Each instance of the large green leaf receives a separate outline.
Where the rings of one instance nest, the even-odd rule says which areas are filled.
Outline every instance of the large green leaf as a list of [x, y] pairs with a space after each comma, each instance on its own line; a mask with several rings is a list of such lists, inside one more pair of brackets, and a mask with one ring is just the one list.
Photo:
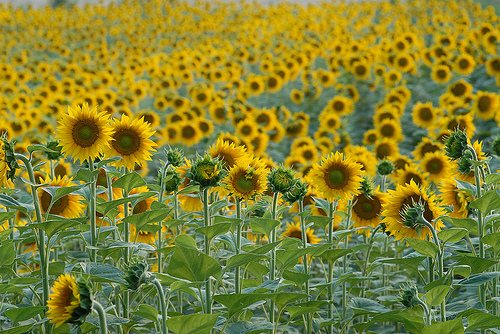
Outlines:
[[127, 197], [117, 199], [97, 204], [96, 207], [97, 212], [98, 212], [104, 215], [107, 215], [109, 211], [115, 209], [119, 206], [133, 201], [139, 201], [153, 196], [157, 194], [153, 192], [145, 192], [143, 193], [130, 195]]
[[0, 222], [3, 222], [13, 218], [16, 216], [16, 213], [12, 211], [10, 212], [0, 212]]
[[[71, 227], [76, 227], [82, 225], [80, 221], [72, 219], [61, 217], [56, 217], [55, 219], [51, 219], [40, 223], [34, 223], [27, 226], [33, 229], [39, 229], [44, 230], [49, 240], [57, 233]], [[54, 215], [50, 217], [55, 217]]]
[[147, 210], [147, 211], [131, 215], [122, 219], [122, 221], [135, 225], [137, 230], [141, 230], [146, 225], [159, 222], [166, 218], [170, 213], [172, 209], [158, 209], [154, 210]]
[[218, 314], [191, 314], [189, 315], [185, 315], [173, 317], [167, 320], [166, 323], [169, 330], [176, 334], [210, 334], [218, 319]]
[[469, 231], [469, 233], [476, 235], [478, 234], [477, 223], [474, 219], [464, 218], [455, 218], [447, 216], [441, 216], [440, 219], [449, 223], [455, 227], [458, 228], [463, 228]]
[[132, 189], [144, 186], [147, 184], [143, 177], [136, 172], [131, 172], [133, 173], [128, 173], [122, 176], [113, 182], [112, 185], [115, 188], [125, 189], [124, 190], [126, 194], [129, 194]]
[[333, 219], [334, 218], [323, 216], [321, 216], [309, 215], [306, 220], [308, 224], [311, 223], [318, 227], [324, 231], [327, 232], [327, 227]]
[[425, 294], [425, 300], [428, 305], [432, 306], [436, 306], [440, 304], [444, 299], [451, 288], [450, 286], [446, 285], [439, 285], [435, 287], [434, 287]]
[[293, 281], [299, 288], [307, 281], [312, 277], [312, 275], [300, 272], [289, 270], [284, 270], [283, 273], [283, 278]]
[[226, 271], [236, 267], [245, 265], [250, 262], [259, 261], [267, 259], [269, 259], [269, 257], [265, 255], [254, 254], [250, 253], [245, 253], [241, 254], [237, 254], [230, 257], [227, 262], [225, 269]]
[[299, 258], [305, 255], [316, 256], [316, 254], [321, 254], [331, 246], [328, 244], [321, 244], [317, 246], [306, 247], [308, 248], [285, 250], [278, 250], [276, 259], [278, 272], [284, 269], [296, 264]]
[[242, 249], [249, 252], [249, 253], [256, 254], [266, 254], [276, 247], [281, 244], [282, 240], [281, 240], [261, 246], [251, 245], [246, 245], [242, 247]]
[[435, 334], [439, 333], [456, 334], [463, 334], [464, 332], [464, 327], [462, 322], [462, 318], [459, 318], [452, 320], [433, 324], [424, 328], [423, 327], [422, 334]]
[[278, 292], [280, 293], [276, 293], [270, 298], [274, 300], [276, 305], [280, 311], [283, 309], [289, 304], [308, 297], [308, 295], [304, 293], [284, 292]]
[[499, 196], [497, 192], [495, 189], [487, 192], [482, 195], [481, 197], [470, 203], [470, 207], [476, 209], [477, 209], [484, 215], [488, 214], [490, 211], [498, 209], [500, 206], [500, 194]]
[[269, 239], [271, 233], [276, 227], [280, 225], [280, 221], [278, 220], [266, 218], [251, 218], [250, 220], [250, 224], [252, 229], [252, 233], [257, 234], [263, 234], [267, 236]]
[[7, 265], [11, 265], [14, 261], [16, 257], [16, 252], [12, 241], [8, 241], [2, 242], [2, 244], [0, 247], [0, 266]]
[[299, 316], [306, 314], [320, 311], [320, 308], [314, 307], [294, 306], [287, 306], [284, 310], [289, 312], [291, 321]]
[[51, 195], [51, 201], [49, 205], [50, 208], [55, 202], [63, 197], [68, 195], [86, 186], [86, 184], [81, 184], [83, 185], [71, 186], [67, 187], [51, 186], [42, 188], [41, 191], [44, 191]]
[[330, 249], [332, 250], [327, 250], [322, 253], [321, 258], [322, 258], [328, 261], [332, 264], [338, 259], [352, 252], [352, 249]]
[[5, 310], [5, 314], [12, 322], [15, 325], [20, 322], [27, 320], [36, 316], [44, 311], [45, 307], [43, 306], [31, 306], [29, 307], [12, 308], [6, 311]]
[[494, 251], [496, 252], [500, 251], [500, 232], [494, 232], [496, 233], [491, 233], [486, 235], [482, 238], [482, 242], [487, 244], [493, 247]]
[[99, 281], [104, 282], [125, 284], [126, 282], [124, 278], [124, 272], [114, 266], [109, 264], [92, 262], [86, 263], [79, 263], [85, 273], [89, 274], [94, 276], [94, 281]]
[[199, 282], [206, 281], [209, 277], [218, 275], [221, 271], [221, 265], [211, 257], [198, 251], [198, 250], [191, 247], [186, 247], [186, 246], [176, 242], [175, 250], [171, 257], [167, 272], [172, 276], [187, 280], [191, 282]]
[[214, 237], [225, 234], [230, 230], [233, 224], [229, 222], [225, 222], [227, 223], [219, 223], [215, 225], [207, 226], [200, 227], [195, 230], [196, 232], [206, 236], [210, 242]]
[[252, 320], [253, 321], [240, 321], [233, 324], [227, 326], [225, 333], [228, 334], [258, 334], [270, 332], [274, 329], [274, 325], [269, 322], [264, 320], [260, 320], [256, 321]]
[[468, 232], [468, 230], [463, 228], [449, 228], [451, 229], [446, 229], [438, 232], [437, 234], [438, 238], [442, 240], [444, 242], [448, 242], [453, 243], [457, 242], [463, 238]]
[[396, 258], [375, 260], [378, 262], [386, 263], [391, 264], [396, 264], [401, 265], [407, 268], [409, 268], [416, 272], [418, 272], [418, 268], [420, 264], [423, 260], [427, 258], [426, 256], [413, 256], [411, 257], [410, 256], [403, 258], [400, 259]]
[[478, 274], [483, 272], [487, 269], [499, 262], [498, 261], [470, 256], [463, 256], [457, 261], [456, 265], [467, 265], [471, 268], [472, 272], [470, 273], [474, 274]]
[[426, 240], [424, 240], [413, 238], [405, 238], [405, 239], [412, 248], [419, 253], [423, 255], [428, 257], [435, 258], [439, 250], [439, 248], [433, 243]]
[[488, 273], [483, 273], [472, 275], [467, 279], [463, 279], [455, 283], [454, 285], [467, 286], [479, 286], [499, 276], [500, 276], [500, 272], [486, 272]]
[[259, 301], [265, 300], [271, 298], [275, 296], [275, 294], [258, 293], [242, 294], [223, 294], [214, 296], [214, 300], [222, 305], [226, 306], [228, 313], [227, 317], [228, 319], [239, 312], [243, 310], [249, 306]]
[[383, 305], [373, 300], [365, 298], [358, 297], [354, 297], [349, 300], [349, 307], [355, 311], [355, 316], [366, 314], [378, 314], [388, 312], [391, 310]]
[[147, 319], [151, 321], [156, 322], [158, 319], [158, 310], [154, 307], [151, 306], [147, 304], [141, 304], [136, 311], [132, 312], [133, 315], [139, 316]]
[[500, 317], [490, 314], [482, 312], [478, 312], [467, 316], [467, 320], [469, 324], [465, 331], [473, 331], [479, 329], [485, 329], [496, 328], [500, 326]]
[[1, 334], [24, 334], [29, 333], [33, 326], [33, 324], [30, 324], [26, 325], [15, 327], [10, 328], [5, 330], [1, 330], [0, 333]]

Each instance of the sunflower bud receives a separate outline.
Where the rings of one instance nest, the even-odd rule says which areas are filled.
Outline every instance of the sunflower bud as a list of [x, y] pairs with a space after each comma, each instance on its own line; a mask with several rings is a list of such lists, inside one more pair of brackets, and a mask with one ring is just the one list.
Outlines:
[[299, 201], [303, 201], [307, 193], [307, 188], [308, 184], [299, 180], [296, 180], [296, 181], [292, 187], [288, 192], [283, 195], [283, 199], [289, 203], [293, 203]]
[[167, 159], [167, 163], [175, 167], [179, 167], [183, 162], [184, 155], [182, 151], [179, 149], [170, 149], [165, 151], [165, 154]]
[[391, 161], [387, 160], [382, 160], [377, 166], [377, 170], [380, 175], [384, 176], [392, 174], [394, 170], [394, 165]]
[[362, 179], [360, 186], [361, 190], [367, 198], [371, 198], [371, 197], [373, 194], [374, 189], [372, 184], [368, 177], [364, 176]]
[[59, 160], [63, 155], [62, 150], [62, 146], [57, 146], [59, 145], [59, 141], [57, 140], [52, 140], [54, 141], [49, 141], [46, 145], [47, 149], [54, 151], [52, 152], [45, 152], [46, 155], [49, 160]]
[[401, 217], [403, 224], [409, 228], [414, 229], [420, 236], [420, 232], [423, 227], [427, 227], [428, 224], [424, 217], [425, 208], [422, 203], [417, 203], [413, 202], [413, 204], [405, 207], [401, 213]]
[[468, 145], [467, 140], [467, 136], [465, 132], [458, 129], [451, 133], [449, 137], [447, 137], [445, 141], [445, 145], [446, 155], [450, 157], [453, 161], [461, 158], [465, 149], [466, 149]]
[[402, 303], [405, 307], [410, 308], [412, 308], [417, 305], [421, 305], [424, 303], [419, 299], [418, 294], [418, 290], [416, 286], [412, 283], [408, 283], [407, 285], [402, 285], [401, 288], [400, 295], [398, 301]]
[[491, 145], [491, 149], [494, 154], [498, 157], [500, 157], [500, 136], [495, 138], [494, 139]]
[[468, 160], [473, 159], [472, 153], [470, 151], [466, 150], [462, 156], [461, 156], [457, 162], [458, 170], [461, 174], [468, 174], [472, 171], [474, 167], [472, 163]]
[[268, 185], [273, 193], [280, 193], [285, 194], [291, 190], [295, 182], [294, 176], [295, 172], [291, 168], [287, 168], [281, 165], [277, 168], [273, 169], [268, 176]]
[[2, 182], [1, 180], [5, 177], [5, 181], [11, 180], [15, 180], [16, 169], [19, 169], [20, 167], [15, 156], [14, 147], [15, 143], [14, 140], [8, 141], [6, 137], [0, 138], [0, 174], [1, 172], [0, 187]]
[[191, 184], [200, 186], [201, 190], [205, 188], [218, 186], [220, 182], [227, 172], [223, 168], [221, 162], [216, 158], [212, 158], [208, 155], [205, 155], [202, 159], [199, 155], [196, 161], [194, 161], [190, 169], [186, 172], [186, 177], [191, 180]]
[[148, 270], [148, 265], [146, 261], [136, 261], [138, 262], [133, 262], [128, 265], [125, 269], [125, 273], [124, 278], [126, 282], [126, 287], [131, 290], [136, 290], [143, 284], [148, 284], [155, 277]]
[[[171, 192], [177, 191], [182, 183], [182, 179], [179, 172], [178, 172], [170, 167], [172, 166], [168, 166], [166, 172], [164, 183], [164, 191], [168, 193], [173, 193]], [[158, 185], [161, 185], [162, 176], [161, 173], [161, 169], [158, 173], [158, 182], [157, 180]]]

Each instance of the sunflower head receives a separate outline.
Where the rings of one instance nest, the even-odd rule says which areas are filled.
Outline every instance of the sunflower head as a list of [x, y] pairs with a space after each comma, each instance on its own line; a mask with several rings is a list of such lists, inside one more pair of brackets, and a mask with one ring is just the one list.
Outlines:
[[418, 290], [415, 284], [411, 283], [409, 283], [406, 285], [401, 286], [401, 288], [400, 295], [398, 300], [407, 308], [411, 308], [422, 303], [418, 296]]
[[165, 151], [165, 154], [167, 159], [167, 163], [175, 167], [178, 167], [183, 163], [184, 159], [184, 154], [182, 150], [175, 148], [177, 149], [170, 149]]
[[308, 185], [307, 182], [303, 182], [297, 179], [296, 181], [290, 190], [286, 193], [283, 195], [284, 200], [290, 203], [294, 203], [299, 201], [303, 201], [307, 193], [308, 189], [307, 190]]
[[13, 186], [12, 182], [15, 178], [16, 169], [20, 168], [15, 157], [14, 147], [15, 141], [8, 141], [4, 135], [0, 140], [0, 187], [7, 186]]
[[419, 202], [414, 202], [410, 205], [405, 205], [403, 209], [400, 214], [402, 223], [407, 227], [415, 230], [419, 235], [421, 228], [426, 226], [425, 220], [424, 216], [425, 208], [423, 204]]
[[63, 155], [61, 146], [59, 146], [59, 141], [57, 140], [53, 140], [51, 141], [50, 141], [46, 144], [46, 148], [51, 151], [46, 151], [45, 154], [49, 160], [59, 160]]
[[89, 282], [82, 278], [76, 278], [69, 274], [66, 273], [58, 277], [58, 281], [55, 282], [47, 302], [48, 309], [47, 316], [51, 323], [55, 323], [57, 328], [66, 323], [82, 324], [87, 315], [92, 311], [93, 297]]
[[385, 176], [392, 174], [394, 170], [394, 165], [391, 161], [384, 159], [377, 165], [377, 170], [380, 175]]
[[127, 283], [126, 284], [127, 289], [133, 290], [137, 290], [142, 284], [148, 284], [155, 277], [148, 270], [148, 263], [144, 260], [139, 261], [133, 261], [127, 265], [124, 271], [125, 275], [123, 277]]
[[226, 175], [227, 171], [223, 169], [222, 164], [220, 160], [216, 158], [211, 158], [207, 153], [204, 157], [198, 156], [196, 160], [192, 164], [191, 168], [186, 172], [186, 176], [190, 181], [191, 184], [200, 186], [200, 189], [211, 187], [215, 187], [219, 185], [221, 180]]
[[466, 132], [456, 128], [456, 131], [452, 132], [445, 142], [445, 147], [446, 155], [450, 157], [453, 161], [461, 158], [465, 149], [467, 148], [467, 136]]
[[458, 160], [457, 162], [458, 170], [461, 174], [468, 174], [472, 171], [474, 167], [470, 160], [473, 159], [472, 153], [469, 150], [465, 150], [462, 155]]
[[267, 173], [266, 169], [261, 164], [254, 167], [250, 165], [247, 162], [243, 161], [236, 164], [231, 168], [224, 181], [230, 193], [239, 199], [247, 200], [264, 193], [267, 189], [266, 181]]
[[295, 183], [295, 173], [292, 168], [281, 165], [279, 167], [274, 169], [269, 173], [268, 178], [268, 185], [273, 193], [279, 193], [284, 194], [290, 191]]

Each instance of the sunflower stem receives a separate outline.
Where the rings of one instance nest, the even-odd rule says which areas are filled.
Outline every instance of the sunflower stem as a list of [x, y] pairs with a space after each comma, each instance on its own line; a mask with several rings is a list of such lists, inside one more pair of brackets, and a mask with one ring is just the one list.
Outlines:
[[[46, 306], [49, 298], [49, 279], [48, 262], [46, 256], [46, 239], [44, 230], [40, 229], [38, 231], [38, 245], [37, 243], [40, 259], [40, 269], [42, 281], [43, 297], [44, 306]], [[35, 208], [36, 218], [38, 223], [43, 223], [42, 215], [37, 193], [37, 187], [33, 186], [36, 182], [34, 175], [33, 167], [30, 159], [21, 154], [15, 153], [16, 160], [21, 160], [24, 164], [28, 173], [30, 181], [33, 185], [31, 185], [31, 192], [33, 199], [33, 203]], [[48, 334], [52, 333], [52, 326], [49, 322], [45, 322], [45, 333]]]
[[159, 280], [155, 278], [153, 281], [153, 283], [155, 286], [157, 290], [158, 296], [160, 303], [160, 309], [162, 317], [161, 321], [162, 333], [163, 334], [167, 334], [168, 332], [166, 324], [167, 316], [167, 311], [165, 299], [165, 294], [162, 286]]
[[[161, 170], [160, 190], [158, 194], [158, 202], [163, 205], [164, 197], [165, 179], [166, 175], [165, 175], [167, 168], [168, 164], [165, 163]], [[159, 249], [163, 248], [162, 231], [163, 225], [163, 221], [159, 221], [158, 224], [160, 228], [159, 229], [157, 243], [157, 249]], [[163, 262], [162, 255], [163, 255], [160, 251], [158, 254], [158, 272], [162, 274]]]
[[93, 302], [93, 306], [94, 310], [98, 313], [100, 324], [100, 333], [103, 334], [107, 334], [107, 326], [106, 313], [103, 307], [98, 301], [94, 300]]
[[[242, 222], [238, 222], [236, 233], [236, 254], [240, 254], [241, 250], [241, 236]], [[241, 293], [241, 285], [240, 268], [238, 265], [235, 269], [235, 293]], [[236, 202], [236, 217], [237, 219], [241, 219], [241, 200], [236, 197], [235, 196]]]
[[[276, 248], [273, 248], [271, 251], [270, 268], [269, 277], [272, 282], [276, 279]], [[275, 192], [273, 195], [272, 209], [271, 213], [272, 219], [277, 220], [277, 209], [279, 196], [279, 192]], [[269, 305], [269, 321], [274, 324], [275, 318], [275, 302], [271, 299]], [[277, 230], [274, 228], [270, 235], [271, 243], [276, 241]]]
[[[209, 188], [207, 187], [202, 190], [203, 205], [204, 221], [204, 226], [206, 227], [210, 226], [210, 222], [209, 199]], [[209, 277], [205, 285], [206, 303], [206, 314], [212, 314], [211, 286], [211, 278]], [[210, 256], [210, 242], [209, 237], [205, 235], [204, 239], [205, 243], [204, 246], [204, 250], [205, 254]]]
[[[129, 310], [130, 300], [130, 293], [128, 289], [124, 291], [123, 302], [123, 318], [129, 318], [130, 314]], [[130, 236], [129, 225], [130, 224], [123, 220], [124, 230], [124, 241], [129, 243]], [[124, 261], [127, 266], [130, 261], [130, 248], [126, 247], [124, 251]], [[129, 202], [124, 203], [124, 217], [129, 217]], [[128, 198], [128, 194], [124, 189], [122, 193], [124, 198]], [[128, 169], [125, 168], [125, 174], [128, 174]]]
[[[90, 213], [90, 230], [91, 234], [90, 243], [92, 248], [90, 250], [90, 258], [91, 262], [96, 262], [97, 233], [96, 220], [96, 187], [97, 177], [92, 176], [89, 187], [90, 187], [90, 209], [89, 207]], [[89, 169], [92, 174], [94, 171], [94, 163], [93, 159], [89, 158]]]
[[[330, 262], [328, 269], [328, 278], [327, 276], [328, 291], [327, 289], [329, 305], [328, 303], [328, 320], [332, 320], [334, 316], [333, 297], [334, 293], [332, 284], [333, 280], [333, 263]], [[331, 220], [328, 226], [328, 243], [333, 244], [334, 223], [335, 205], [334, 201], [329, 201], [329, 209], [328, 216]], [[333, 324], [330, 324], [327, 329], [328, 333], [333, 333]]]
[[[174, 219], [177, 220], [179, 215], [178, 193], [179, 192], [175, 191], [174, 190], [173, 195], [174, 206], [173, 210], [174, 214]], [[183, 292], [179, 290], [178, 290], [177, 294], [178, 300], [178, 308], [180, 313], [183, 313]], [[176, 225], [176, 235], [180, 235], [180, 227]]]
[[[301, 230], [303, 249], [307, 248], [307, 237], [305, 220], [302, 214], [304, 210], [303, 198], [298, 201]], [[306, 317], [306, 324], [305, 328], [306, 330], [306, 334], [310, 334], [312, 330], [312, 321], [311, 314], [307, 312]], [[303, 256], [304, 270], [305, 274], [309, 275], [309, 267], [308, 258], [307, 254]], [[306, 298], [306, 302], [310, 301], [310, 289], [309, 280], [305, 280], [305, 290], [308, 296]]]
[[[371, 251], [373, 247], [373, 240], [376, 233], [380, 230], [381, 226], [380, 223], [372, 232], [371, 230], [370, 236], [368, 240], [368, 247], [365, 258], [365, 262], [364, 262], [362, 275], [364, 278], [367, 274], [367, 269], [371, 252]], [[362, 288], [362, 293], [361, 295], [364, 299], [365, 295], [365, 286], [364, 284]], [[368, 288], [370, 285], [370, 280], [368, 280]]]
[[[347, 313], [347, 304], [348, 298], [347, 283], [343, 281], [342, 286], [343, 293], [342, 298], [342, 316], [343, 320], [346, 317]], [[348, 230], [350, 229], [350, 221], [352, 209], [352, 202], [350, 199], [348, 202], [347, 211], [347, 215], [345, 225], [345, 229]], [[345, 275], [348, 271], [348, 266], [347, 255], [343, 255], [343, 274]], [[348, 236], [345, 236], [344, 239], [343, 246], [344, 244], [344, 249], [348, 249]], [[349, 330], [349, 326], [347, 326], [347, 329], [346, 331], [348, 334]]]

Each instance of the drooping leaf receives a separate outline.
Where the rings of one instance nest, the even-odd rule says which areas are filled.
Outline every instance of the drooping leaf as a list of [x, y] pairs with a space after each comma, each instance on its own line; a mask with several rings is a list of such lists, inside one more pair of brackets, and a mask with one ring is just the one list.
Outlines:
[[478, 232], [477, 227], [477, 223], [474, 219], [464, 218], [455, 218], [447, 216], [441, 216], [440, 219], [449, 223], [455, 227], [458, 228], [463, 228], [467, 230], [472, 234], [477, 235]]
[[405, 238], [405, 239], [412, 248], [419, 253], [425, 256], [430, 257], [434, 259], [438, 253], [439, 249], [435, 244], [426, 240], [424, 240], [413, 238]]
[[446, 229], [438, 232], [437, 234], [438, 238], [442, 240], [444, 242], [448, 242], [453, 243], [457, 242], [463, 238], [468, 232], [468, 230], [463, 228], [449, 228], [451, 229]]
[[481, 197], [470, 203], [470, 207], [476, 209], [477, 209], [484, 215], [488, 214], [491, 211], [496, 209], [500, 207], [500, 196], [495, 189], [493, 189], [483, 194]]
[[260, 301], [268, 299], [274, 297], [275, 294], [257, 293], [249, 293], [251, 294], [244, 293], [239, 294], [230, 294], [222, 295], [224, 294], [214, 296], [214, 300], [222, 305], [226, 306], [228, 313], [227, 317], [228, 319], [239, 312], [253, 304]]
[[280, 225], [280, 221], [274, 219], [266, 218], [251, 218], [250, 220], [250, 224], [252, 229], [252, 233], [257, 234], [263, 234], [270, 238], [271, 233], [276, 227]]
[[136, 172], [131, 172], [133, 173], [128, 173], [122, 176], [113, 182], [112, 185], [115, 188], [125, 189], [124, 190], [126, 194], [129, 194], [132, 189], [144, 186], [147, 184], [143, 177]]
[[289, 304], [308, 297], [308, 295], [304, 293], [284, 292], [277, 292], [279, 293], [275, 293], [273, 297], [270, 297], [274, 300], [277, 307], [280, 311], [283, 309]]
[[439, 333], [458, 334], [464, 334], [464, 328], [462, 318], [458, 318], [456, 319], [443, 322], [438, 322], [426, 327], [422, 329], [422, 334], [435, 334]]
[[491, 267], [497, 263], [498, 263], [498, 261], [489, 259], [481, 258], [470, 256], [463, 256], [457, 261], [456, 265], [466, 265], [470, 267], [472, 271], [472, 274], [478, 274], [484, 272], [486, 269]]
[[237, 267], [240, 266], [246, 265], [248, 263], [252, 262], [256, 262], [269, 259], [269, 257], [265, 255], [254, 254], [250, 253], [243, 253], [241, 254], [236, 254], [230, 257], [227, 262], [225, 269], [226, 271]]
[[124, 272], [114, 266], [105, 263], [87, 262], [85, 263], [79, 263], [85, 273], [89, 274], [93, 276], [95, 281], [108, 282], [123, 284], [127, 283], [124, 278]]
[[485, 272], [487, 273], [483, 273], [472, 275], [468, 278], [470, 279], [463, 279], [455, 283], [454, 285], [467, 286], [479, 286], [495, 278], [496, 277], [500, 276], [500, 272]]
[[196, 232], [206, 236], [210, 242], [214, 237], [227, 233], [231, 228], [233, 223], [228, 222], [226, 223], [220, 223], [215, 225], [207, 226], [200, 227], [195, 230]]
[[0, 247], [0, 266], [9, 265], [11, 265], [14, 261], [16, 257], [16, 251], [14, 247], [13, 242], [9, 240], [9, 241], [4, 242], [3, 241], [1, 246]]
[[450, 286], [446, 285], [440, 285], [436, 286], [430, 290], [425, 294], [425, 300], [428, 305], [432, 306], [436, 306], [440, 304], [444, 299], [448, 293], [451, 288]]
[[[207, 280], [211, 276], [215, 276], [221, 272], [221, 265], [211, 257], [198, 251], [198, 250], [191, 247], [187, 247], [177, 242], [176, 242], [175, 250], [171, 256], [170, 262], [168, 266], [168, 273], [172, 276], [187, 280], [191, 282], [202, 282]], [[176, 238], [177, 241], [179, 237]]]
[[286, 306], [284, 310], [289, 312], [291, 321], [299, 316], [306, 314], [320, 311], [320, 308], [314, 307], [294, 306]]
[[158, 209], [154, 210], [147, 210], [147, 211], [131, 215], [122, 219], [122, 221], [135, 225], [137, 230], [142, 230], [143, 227], [149, 224], [157, 223], [168, 217], [167, 216], [171, 213], [171, 209]]
[[312, 275], [304, 273], [294, 271], [290, 270], [284, 270], [283, 273], [283, 278], [293, 281], [299, 288], [307, 281], [312, 277]]
[[365, 298], [358, 297], [354, 297], [349, 300], [349, 307], [355, 311], [355, 316], [366, 314], [378, 314], [388, 312], [391, 310], [383, 305], [373, 300]]
[[141, 304], [136, 311], [132, 312], [132, 314], [145, 318], [151, 321], [156, 322], [158, 319], [158, 310], [155, 308], [147, 304]]
[[338, 259], [352, 252], [352, 249], [330, 249], [332, 250], [327, 250], [322, 253], [321, 258], [322, 258], [328, 261], [332, 264]]

